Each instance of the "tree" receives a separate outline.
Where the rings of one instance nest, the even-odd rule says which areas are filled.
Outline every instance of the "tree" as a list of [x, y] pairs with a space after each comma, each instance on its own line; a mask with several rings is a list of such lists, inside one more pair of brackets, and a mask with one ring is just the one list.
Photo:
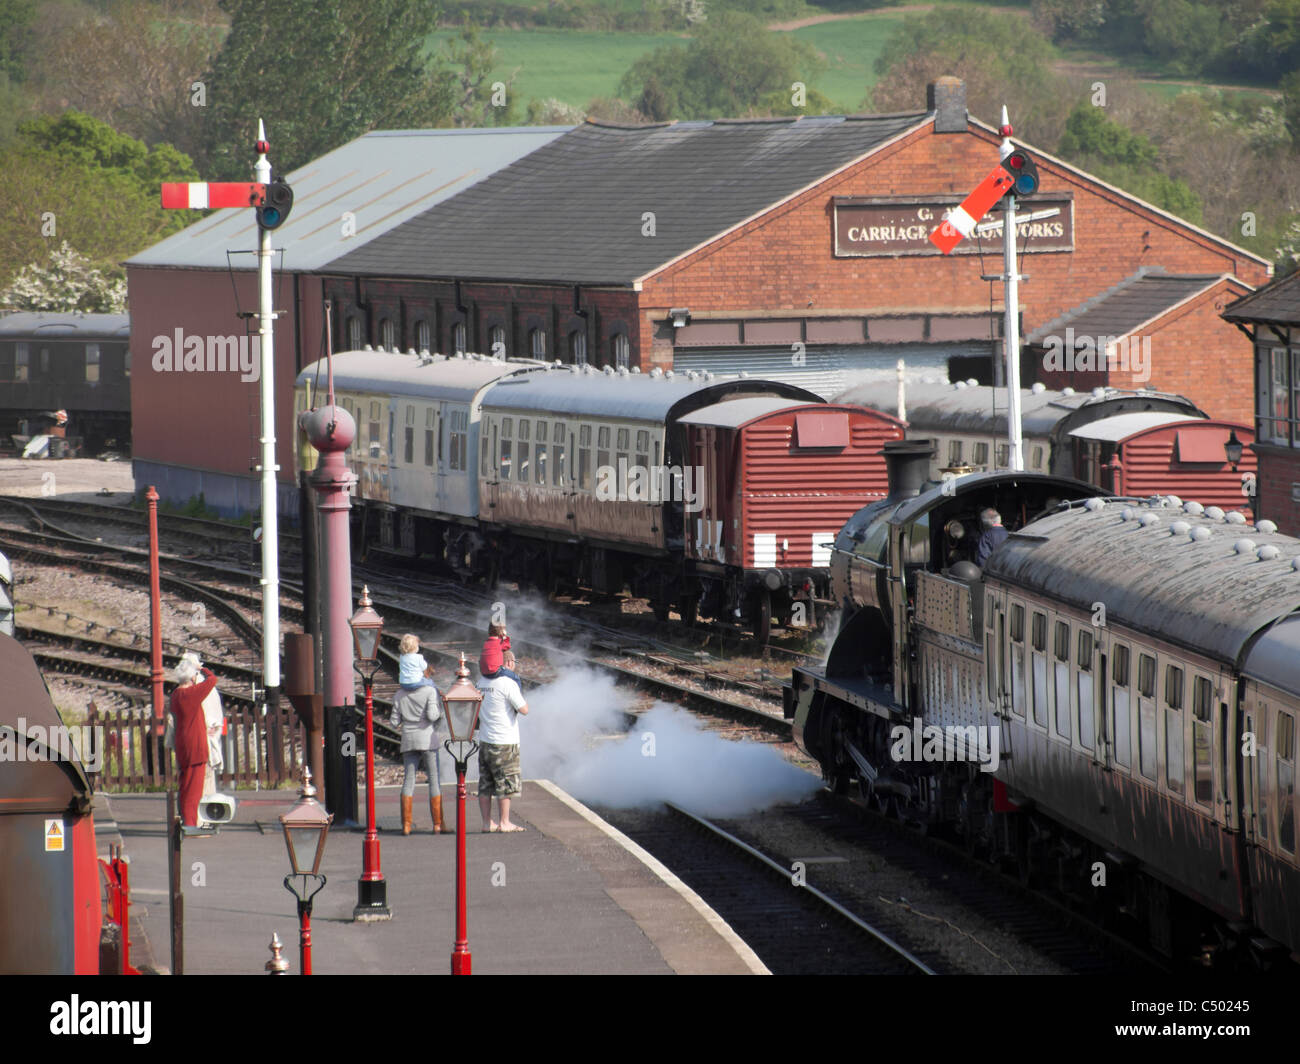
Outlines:
[[120, 270], [107, 272], [96, 267], [64, 240], [59, 247], [51, 250], [46, 262], [30, 264], [23, 268], [7, 289], [0, 293], [0, 304], [13, 310], [26, 311], [100, 313], [126, 313], [126, 281]]
[[117, 263], [193, 221], [182, 212], [162, 210], [159, 185], [164, 181], [198, 181], [192, 161], [166, 144], [150, 149], [88, 116], [70, 112], [62, 116], [41, 118], [21, 125], [18, 137], [0, 158], [0, 282], [23, 264], [47, 260], [50, 247], [66, 240], [97, 264]]
[[37, 0], [0, 0], [0, 73], [11, 81], [20, 82], [25, 79], [25, 62], [26, 52], [30, 48], [31, 28], [37, 12]]
[[635, 100], [637, 109], [656, 121], [666, 118], [707, 118], [769, 113], [763, 99], [777, 92], [789, 97], [793, 82], [808, 83], [822, 65], [812, 48], [788, 35], [769, 32], [759, 20], [741, 13], [723, 10], [695, 27], [690, 44], [665, 46], [637, 60], [620, 82], [620, 95]]
[[454, 85], [451, 73], [437, 58], [426, 55], [426, 40], [436, 25], [437, 10], [425, 0], [283, 0], [270, 4], [257, 0], [221, 0], [231, 19], [231, 29], [207, 76], [209, 111], [203, 166], [208, 179], [236, 180], [248, 177], [258, 117], [264, 118], [276, 168], [284, 174], [371, 130], [379, 128], [424, 128], [447, 124], [453, 116]]
[[47, 109], [58, 110], [71, 107], [91, 115], [148, 144], [170, 142], [191, 156], [202, 147], [208, 87], [200, 82], [227, 29], [226, 19], [214, 0], [117, 0], [101, 14], [75, 9], [62, 15], [67, 24], [57, 31], [42, 31], [40, 51], [41, 78], [40, 95]]
[[453, 124], [459, 127], [502, 126], [516, 124], [518, 109], [512, 89], [517, 70], [503, 81], [490, 80], [497, 60], [497, 48], [483, 38], [476, 23], [467, 20], [458, 35], [445, 43], [445, 53], [457, 85], [457, 94], [453, 107]]

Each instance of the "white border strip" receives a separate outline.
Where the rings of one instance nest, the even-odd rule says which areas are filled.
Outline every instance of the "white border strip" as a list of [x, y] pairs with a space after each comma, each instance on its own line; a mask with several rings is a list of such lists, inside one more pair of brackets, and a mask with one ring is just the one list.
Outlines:
[[549, 780], [532, 781], [615, 841], [639, 860], [652, 872], [696, 910], [736, 953], [754, 975], [767, 975], [771, 973], [753, 951], [711, 907], [655, 857]]

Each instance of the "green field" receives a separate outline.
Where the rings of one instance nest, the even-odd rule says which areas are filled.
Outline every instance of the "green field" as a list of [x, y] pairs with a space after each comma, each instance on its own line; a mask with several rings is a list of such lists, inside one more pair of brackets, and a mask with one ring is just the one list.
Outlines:
[[[594, 98], [616, 96], [619, 82], [629, 67], [642, 55], [668, 43], [681, 42], [684, 38], [668, 34], [603, 33], [566, 30], [528, 29], [524, 30], [484, 30], [481, 35], [498, 49], [498, 62], [494, 72], [502, 81], [518, 69], [514, 84], [514, 93], [520, 100], [553, 98], [582, 109]], [[455, 31], [438, 31], [431, 39], [439, 48], [443, 40], [456, 37]]]
[[[623, 75], [639, 57], [665, 44], [684, 43], [686, 36], [542, 29], [484, 30], [481, 35], [499, 50], [494, 74], [502, 80], [517, 70], [513, 89], [520, 100], [554, 98], [582, 109], [593, 98], [615, 96]], [[902, 21], [900, 14], [872, 14], [855, 19], [821, 24], [797, 30], [794, 35], [817, 49], [825, 58], [825, 70], [811, 85], [834, 101], [838, 111], [857, 112], [868, 88], [875, 81], [874, 64], [887, 38]], [[443, 42], [456, 36], [455, 31], [445, 30], [432, 35], [430, 47], [441, 47]]]

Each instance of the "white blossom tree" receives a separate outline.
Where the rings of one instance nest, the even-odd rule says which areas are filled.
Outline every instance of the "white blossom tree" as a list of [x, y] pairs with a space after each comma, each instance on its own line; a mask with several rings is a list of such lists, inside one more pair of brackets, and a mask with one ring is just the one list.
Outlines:
[[89, 259], [75, 250], [66, 240], [58, 248], [52, 250], [46, 263], [30, 263], [21, 270], [7, 289], [0, 293], [0, 305], [13, 310], [28, 311], [102, 313], [125, 313], [127, 291], [125, 278], [105, 271], [93, 265]]

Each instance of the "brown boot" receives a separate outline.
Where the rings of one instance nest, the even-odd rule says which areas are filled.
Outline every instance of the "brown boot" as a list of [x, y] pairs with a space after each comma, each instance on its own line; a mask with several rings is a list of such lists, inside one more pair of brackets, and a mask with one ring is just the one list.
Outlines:
[[400, 796], [402, 827], [402, 835], [408, 835], [412, 832], [413, 824], [413, 796], [404, 796]]
[[442, 833], [444, 829], [442, 802], [443, 800], [441, 794], [430, 797], [430, 809], [433, 821], [433, 833]]

